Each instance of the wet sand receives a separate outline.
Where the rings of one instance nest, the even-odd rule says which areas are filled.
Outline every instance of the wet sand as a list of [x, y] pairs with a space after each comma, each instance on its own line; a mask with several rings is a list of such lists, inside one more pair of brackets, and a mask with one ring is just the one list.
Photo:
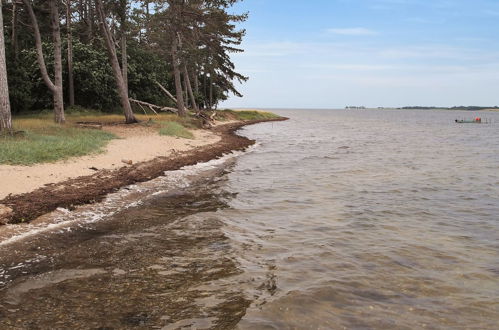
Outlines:
[[[250, 302], [243, 292], [233, 285], [230, 279], [241, 272], [231, 254], [229, 241], [222, 231], [223, 223], [196, 215], [228, 207], [222, 195], [212, 194], [224, 168], [218, 168], [194, 179], [189, 188], [171, 190], [147, 199], [141, 207], [124, 210], [95, 223], [68, 224], [62, 232], [54, 231], [32, 236], [0, 248], [0, 329], [15, 329], [180, 329], [185, 327], [199, 329], [232, 329], [239, 322]], [[76, 212], [83, 218], [86, 206]]]

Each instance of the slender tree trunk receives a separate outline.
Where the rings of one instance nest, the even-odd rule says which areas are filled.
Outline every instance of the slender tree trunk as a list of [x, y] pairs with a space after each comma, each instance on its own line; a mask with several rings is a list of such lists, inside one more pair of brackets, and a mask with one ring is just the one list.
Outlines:
[[199, 81], [198, 77], [197, 72], [195, 72], [194, 77], [194, 90], [196, 94], [199, 94]]
[[181, 117], [186, 116], [186, 112], [184, 102], [182, 88], [181, 75], [179, 66], [180, 66], [179, 60], [177, 55], [178, 43], [176, 35], [172, 44], [172, 51], [171, 51], [173, 66], [175, 84], [176, 90], [176, 94], [178, 113]]
[[207, 82], [207, 75], [206, 68], [203, 75], [203, 96], [204, 108], [208, 108], [208, 104], [207, 98], [208, 100]]
[[17, 1], [13, 0], [12, 25], [12, 30], [11, 41], [14, 54], [14, 60], [17, 62], [19, 55], [18, 47], [17, 26], [17, 15], [18, 17], [17, 8]]
[[87, 0], [85, 5], [87, 9], [86, 11], [87, 13], [87, 36], [89, 44], [92, 41], [94, 32], [94, 27], [93, 29], [94, 21], [94, 12], [92, 2], [91, 0]]
[[101, 0], [96, 0], [96, 6], [97, 12], [100, 22], [101, 28], [109, 58], [113, 71], [116, 81], [117, 87], [121, 102], [124, 111], [125, 119], [126, 123], [133, 123], [137, 122], [132, 110], [129, 99], [128, 94], [124, 80], [122, 75], [122, 71], [120, 67], [119, 62], [117, 55], [115, 46], [112, 39], [111, 33], [108, 26], [106, 21], [106, 17], [104, 13], [102, 2]]
[[69, 102], [70, 106], [75, 106], [74, 92], [74, 88], [73, 65], [73, 52], [72, 39], [71, 22], [72, 18], [71, 9], [71, 0], [67, 0], [66, 25], [67, 23], [67, 53], [68, 75]]
[[188, 109], [190, 108], [189, 97], [187, 89], [187, 79], [185, 75], [182, 71], [181, 75], [183, 76], [183, 80], [184, 102], [186, 108]]
[[126, 36], [127, 30], [127, 0], [120, 0], [120, 25], [121, 43], [121, 47], [122, 63], [121, 65], [123, 78], [127, 92], [128, 94], [128, 73], [127, 50], [127, 40]]
[[12, 128], [12, 124], [10, 104], [9, 95], [7, 75], [6, 66], [5, 47], [3, 25], [2, 2], [0, 0], [0, 132], [5, 131], [10, 131]]
[[54, 81], [55, 89], [53, 94], [54, 106], [54, 119], [56, 123], [64, 123], [65, 121], [63, 94], [62, 64], [62, 52], [60, 30], [60, 22], [58, 4], [58, 0], [50, 0], [49, 4], [50, 10], [51, 25], [52, 29], [52, 34], [54, 46]]
[[210, 72], [209, 91], [209, 105], [210, 111], [213, 107], [213, 76], [212, 78], [213, 74], [214, 73]]
[[58, 10], [56, 0], [50, 0], [49, 4], [50, 8], [50, 16], [54, 49], [54, 83], [50, 78], [47, 71], [43, 54], [42, 44], [40, 32], [37, 20], [30, 2], [29, 0], [22, 0], [28, 12], [33, 28], [37, 53], [37, 59], [43, 80], [53, 95], [54, 107], [54, 118], [57, 123], [64, 123], [65, 119], [64, 114], [64, 107], [62, 91], [62, 71], [61, 44]]
[[196, 102], [195, 98], [190, 81], [189, 75], [186, 64], [184, 63], [183, 69], [184, 67], [184, 75], [186, 83], [188, 93], [191, 99], [191, 102], [193, 107], [197, 114], [199, 111], [199, 109]]
[[34, 32], [36, 51], [37, 49], [37, 59], [40, 69], [42, 76], [42, 78], [49, 89], [50, 89], [52, 93], [55, 87], [48, 75], [43, 54], [41, 38], [37, 20], [29, 0], [22, 0], [27, 10], [31, 20]]
[[127, 52], [127, 47], [126, 36], [124, 32], [122, 32], [121, 42], [122, 54], [122, 73], [125, 86], [128, 94], [128, 71]]
[[157, 81], [155, 81], [156, 83], [164, 93], [168, 96], [176, 103], [177, 103], [177, 99], [162, 85]]

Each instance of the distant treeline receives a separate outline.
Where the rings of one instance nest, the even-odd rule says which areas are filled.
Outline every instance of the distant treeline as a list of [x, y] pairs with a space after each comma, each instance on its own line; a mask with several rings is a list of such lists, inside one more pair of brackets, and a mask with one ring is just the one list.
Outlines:
[[436, 109], [447, 110], [462, 110], [475, 111], [493, 109], [499, 109], [499, 107], [497, 106], [491, 106], [487, 107], [479, 106], [464, 106], [444, 107], [440, 107], [412, 106], [405, 106], [407, 107], [397, 108], [400, 109], [406, 109], [427, 110], [432, 110]]

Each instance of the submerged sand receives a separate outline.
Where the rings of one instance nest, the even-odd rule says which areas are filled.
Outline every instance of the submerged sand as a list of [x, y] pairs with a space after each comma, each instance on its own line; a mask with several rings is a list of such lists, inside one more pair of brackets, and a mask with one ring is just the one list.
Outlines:
[[161, 156], [169, 156], [173, 153], [190, 150], [194, 148], [220, 142], [220, 136], [210, 130], [193, 130], [194, 139], [188, 139], [159, 135], [156, 129], [140, 126], [126, 127], [122, 125], [106, 126], [102, 129], [117, 135], [119, 139], [111, 140], [102, 153], [64, 160], [52, 163], [38, 164], [30, 166], [22, 166], [0, 165], [0, 176], [1, 180], [0, 191], [0, 200], [11, 194], [15, 195], [30, 192], [51, 183], [57, 183], [77, 177], [91, 175], [100, 170], [111, 170], [126, 166], [124, 161], [134, 164], [140, 162], [148, 161]]

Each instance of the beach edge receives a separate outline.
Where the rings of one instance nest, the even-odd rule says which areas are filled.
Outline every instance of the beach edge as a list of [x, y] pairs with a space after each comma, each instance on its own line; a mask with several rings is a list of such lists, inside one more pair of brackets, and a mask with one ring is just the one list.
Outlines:
[[78, 177], [46, 185], [30, 192], [16, 195], [9, 195], [0, 201], [0, 225], [22, 223], [28, 223], [33, 220], [60, 207], [71, 210], [80, 205], [91, 204], [101, 201], [107, 195], [131, 184], [148, 181], [163, 175], [165, 171], [174, 171], [183, 167], [205, 162], [221, 157], [229, 152], [244, 150], [256, 141], [239, 135], [235, 131], [245, 126], [261, 123], [289, 120], [287, 117], [269, 119], [242, 121], [220, 125], [211, 129], [222, 137], [219, 142], [199, 147], [169, 156], [161, 157], [112, 170], [103, 170], [91, 175]]

